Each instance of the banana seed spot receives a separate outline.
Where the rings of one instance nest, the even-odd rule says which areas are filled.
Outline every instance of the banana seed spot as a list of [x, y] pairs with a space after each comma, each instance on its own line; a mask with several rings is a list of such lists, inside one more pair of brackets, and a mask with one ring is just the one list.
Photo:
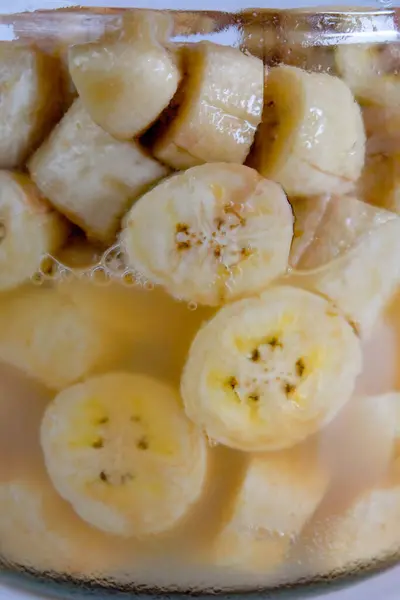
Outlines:
[[296, 391], [296, 386], [292, 384], [288, 383], [285, 383], [284, 386], [284, 390], [287, 397], [288, 398], [292, 397]]
[[106, 471], [102, 471], [99, 476], [101, 481], [108, 483], [108, 477], [106, 473], [104, 472]]
[[104, 442], [103, 438], [99, 437], [92, 443], [92, 448], [96, 449], [100, 449], [104, 447]]
[[303, 376], [305, 369], [305, 363], [303, 358], [299, 358], [296, 362], [296, 371], [297, 375], [301, 378]]
[[138, 442], [137, 444], [137, 448], [141, 450], [147, 450], [149, 447], [149, 443], [146, 437], [142, 437]]
[[3, 241], [6, 236], [7, 232], [5, 224], [2, 222], [0, 222], [0, 242]]
[[255, 348], [251, 354], [250, 358], [253, 362], [257, 362], [259, 361], [261, 357], [260, 352], [258, 348]]
[[238, 386], [238, 382], [236, 378], [237, 377], [231, 376], [233, 377], [228, 378], [227, 383], [227, 385], [233, 389], [233, 390]]

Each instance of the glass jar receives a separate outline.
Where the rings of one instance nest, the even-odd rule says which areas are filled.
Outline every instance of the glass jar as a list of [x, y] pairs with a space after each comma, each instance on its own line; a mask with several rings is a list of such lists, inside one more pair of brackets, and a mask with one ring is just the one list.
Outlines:
[[296, 598], [357, 580], [396, 565], [400, 546], [400, 385], [397, 364], [400, 324], [400, 55], [398, 10], [391, 7], [239, 8], [229, 4], [229, 11], [175, 5], [140, 8], [129, 2], [127, 8], [111, 6], [64, 9], [39, 3], [31, 13], [16, 5], [0, 13], [0, 544], [3, 582], [63, 598], [174, 594], [292, 594]]

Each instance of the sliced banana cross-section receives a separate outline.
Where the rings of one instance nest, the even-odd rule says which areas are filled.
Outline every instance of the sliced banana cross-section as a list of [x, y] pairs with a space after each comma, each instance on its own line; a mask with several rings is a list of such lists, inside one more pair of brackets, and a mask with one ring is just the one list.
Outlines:
[[29, 169], [32, 177], [40, 189], [57, 209], [85, 231], [88, 236], [106, 242], [111, 241], [119, 226], [120, 219], [136, 197], [143, 193], [150, 185], [167, 174], [167, 169], [147, 155], [135, 141], [117, 141], [94, 123], [84, 108], [80, 100], [76, 100], [61, 122], [30, 160]]
[[42, 422], [41, 439], [47, 468], [54, 485], [63, 498], [70, 502], [75, 510], [85, 521], [104, 531], [126, 537], [160, 533], [171, 528], [183, 517], [202, 494], [207, 468], [207, 449], [205, 439], [184, 415], [178, 394], [172, 387], [146, 376], [119, 372], [105, 374], [63, 390], [48, 408]]
[[214, 541], [211, 552], [212, 559], [215, 563], [261, 574], [274, 569], [283, 563], [292, 545], [324, 496], [329, 480], [328, 475], [318, 463], [318, 452], [312, 444], [305, 444], [292, 449], [280, 452], [255, 454], [250, 460], [244, 479], [227, 517], [226, 522]]
[[312, 271], [294, 272], [290, 283], [295, 283], [321, 294], [330, 299], [347, 317], [363, 337], [368, 337], [380, 314], [393, 295], [400, 281], [400, 263], [398, 259], [400, 252], [400, 218], [393, 214], [388, 213], [388, 220], [366, 234], [347, 252], [328, 263]]
[[280, 186], [261, 177], [256, 171], [244, 166], [221, 163], [196, 167], [174, 176], [157, 186], [138, 201], [127, 215], [121, 239], [129, 264], [154, 283], [161, 284], [174, 296], [204, 304], [215, 305], [260, 291], [272, 280], [286, 270], [293, 228], [293, 218], [291, 208]]
[[52, 389], [61, 389], [79, 379], [96, 369], [107, 365], [123, 351], [122, 342], [103, 327], [90, 315], [85, 307], [81, 307], [70, 298], [52, 289], [25, 290], [1, 297], [0, 324], [0, 360], [18, 368], [31, 377], [40, 381]]
[[265, 89], [263, 122], [257, 133], [251, 164], [263, 175], [280, 183], [289, 196], [308, 196], [335, 193], [344, 193], [352, 189], [360, 174], [364, 163], [365, 143], [365, 133], [360, 109], [347, 85], [336, 77], [322, 73], [310, 73], [299, 68], [287, 66], [278, 66], [269, 71]]
[[37, 271], [44, 254], [57, 251], [66, 240], [68, 231], [67, 223], [59, 214], [55, 212], [41, 195], [34, 183], [26, 175], [0, 170], [0, 290], [10, 289], [23, 283]]
[[287, 286], [274, 286], [257, 297], [243, 300], [222, 308], [213, 319], [199, 331], [192, 345], [182, 378], [181, 389], [188, 416], [206, 431], [210, 438], [234, 448], [250, 451], [263, 451], [285, 449], [305, 439], [328, 423], [349, 399], [353, 391], [356, 377], [361, 369], [361, 356], [360, 343], [347, 321], [334, 310], [329, 302], [309, 292]]
[[255, 57], [243, 54], [237, 49], [208, 42], [202, 42], [188, 46], [185, 50], [184, 57], [187, 73], [178, 101], [178, 108], [166, 130], [159, 138], [154, 146], [153, 153], [157, 158], [176, 169], [183, 169], [208, 162], [222, 162], [243, 163], [253, 142], [255, 131], [261, 120], [263, 100], [264, 70], [262, 61]]
[[380, 44], [363, 44], [339, 45], [336, 50], [336, 64], [338, 71], [350, 87], [356, 97], [361, 103], [397, 108], [400, 104], [400, 44], [390, 43], [384, 45]]
[[0, 47], [0, 86], [1, 92], [0, 115], [0, 168], [14, 168], [22, 165], [30, 153], [41, 141], [48, 131], [52, 123], [59, 115], [61, 103], [61, 85], [60, 72], [57, 64], [54, 60], [37, 49], [15, 45], [8, 42], [1, 42]]
[[[115, 39], [74, 46], [69, 50], [69, 65], [71, 76], [85, 107], [94, 121], [113, 136], [122, 139], [130, 139], [150, 126], [168, 105], [175, 93], [180, 79], [180, 72], [172, 55], [157, 40], [157, 30], [152, 40], [149, 29], [151, 25], [151, 13], [146, 13], [137, 23], [137, 18], [132, 19], [129, 14], [124, 19], [128, 29]], [[159, 22], [155, 21], [154, 26], [158, 28]]]

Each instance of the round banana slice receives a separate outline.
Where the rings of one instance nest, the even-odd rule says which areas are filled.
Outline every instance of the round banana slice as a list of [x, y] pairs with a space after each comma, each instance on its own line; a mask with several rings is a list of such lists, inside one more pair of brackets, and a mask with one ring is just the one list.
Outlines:
[[307, 536], [304, 542], [302, 562], [304, 568], [309, 568], [311, 572], [307, 576], [317, 575], [319, 576], [342, 571], [350, 572], [354, 568], [359, 569], [364, 566], [370, 566], [397, 553], [400, 547], [400, 485], [369, 489], [362, 493], [341, 512], [316, 520]]
[[0, 171], [0, 289], [4, 290], [13, 288], [28, 280], [39, 268], [40, 263], [44, 255], [57, 251], [66, 240], [68, 231], [67, 224], [60, 215], [53, 210], [41, 195], [38, 189], [26, 175], [4, 171]]
[[166, 129], [158, 137], [153, 149], [154, 156], [166, 164], [176, 169], [183, 169], [209, 162], [217, 162], [244, 163], [253, 142], [256, 129], [261, 120], [263, 100], [264, 70], [262, 61], [255, 57], [244, 54], [237, 49], [204, 41], [196, 44], [190, 44], [184, 48], [183, 60], [187, 74], [176, 100], [177, 107], [173, 112]]
[[121, 237], [122, 245], [126, 253], [129, 265], [153, 282], [164, 286], [173, 296], [210, 305], [215, 305], [260, 291], [272, 280], [286, 271], [293, 231], [293, 217], [291, 208], [281, 188], [273, 182], [266, 180], [249, 167], [221, 163], [196, 167], [174, 176], [157, 186], [138, 201], [127, 215]]
[[318, 463], [318, 449], [312, 444], [303, 444], [294, 449], [266, 454], [256, 454], [251, 458], [241, 486], [231, 506], [226, 522], [214, 541], [211, 552], [212, 559], [216, 564], [256, 572], [260, 574], [276, 569], [284, 562], [291, 547], [318, 506], [325, 494], [329, 481], [328, 475]]
[[350, 397], [362, 364], [360, 344], [350, 325], [332, 307], [325, 299], [303, 290], [287, 286], [277, 286], [269, 289], [257, 298], [246, 299], [221, 309], [213, 319], [199, 331], [193, 342], [183, 374], [181, 388], [187, 414], [196, 423], [203, 428], [211, 439], [237, 449], [252, 451], [263, 451], [285, 449], [305, 439], [331, 421]]
[[364, 202], [349, 196], [332, 197], [317, 226], [313, 233], [313, 240], [304, 251], [297, 265], [297, 269], [313, 269], [328, 263], [353, 247], [364, 237], [390, 220], [395, 216], [388, 211], [378, 209]]
[[145, 192], [149, 187], [168, 173], [167, 169], [148, 155], [136, 141], [124, 141], [116, 140], [94, 123], [79, 98], [72, 105], [59, 124], [30, 160], [28, 166], [32, 178], [42, 192], [57, 209], [85, 231], [88, 237], [106, 243], [113, 242], [123, 214], [130, 208], [135, 198]]
[[363, 122], [360, 109], [347, 85], [338, 78], [322, 73], [310, 73], [299, 68], [287, 66], [279, 66], [270, 70], [265, 88], [263, 121], [257, 133], [251, 163], [263, 175], [280, 183], [289, 196], [308, 196], [334, 193], [338, 194], [350, 191], [359, 177], [364, 163], [365, 137]]
[[362, 337], [368, 337], [383, 310], [391, 299], [400, 281], [400, 263], [398, 259], [400, 251], [400, 218], [393, 214], [389, 214], [388, 220], [365, 234], [352, 248], [334, 260], [312, 271], [293, 272], [289, 283], [307, 288], [328, 298], [343, 312]]
[[205, 439], [186, 418], [181, 408], [179, 396], [174, 389], [147, 376], [119, 372], [105, 374], [63, 390], [48, 408], [42, 422], [41, 439], [47, 468], [54, 485], [62, 497], [70, 502], [81, 518], [101, 530], [121, 536], [141, 536], [165, 532], [181, 520], [203, 492], [207, 469], [207, 449]]
[[18, 45], [8, 42], [0, 42], [0, 78], [1, 94], [0, 117], [0, 168], [13, 168], [22, 166], [31, 151], [38, 145], [48, 132], [52, 124], [59, 116], [61, 105], [61, 91], [60, 68], [54, 60], [37, 49]]
[[400, 103], [400, 76], [398, 68], [400, 57], [400, 44], [396, 43], [386, 44], [361, 44], [339, 45], [336, 50], [336, 65], [340, 74], [352, 90], [358, 101], [362, 103], [389, 107], [398, 108]]
[[60, 389], [80, 379], [95, 370], [113, 363], [125, 351], [121, 338], [116, 339], [110, 330], [101, 326], [96, 318], [90, 315], [85, 307], [81, 307], [69, 297], [49, 288], [41, 288], [34, 290], [23, 289], [20, 293], [9, 294], [1, 298], [0, 309], [0, 360], [21, 370], [31, 377], [38, 380], [51, 389]]
[[152, 18], [149, 13], [137, 22], [137, 17], [132, 20], [128, 12], [125, 21], [126, 30], [116, 39], [74, 46], [69, 50], [69, 65], [71, 76], [83, 103], [93, 120], [105, 130], [115, 137], [128, 140], [147, 129], [169, 104], [177, 89], [180, 79], [180, 73], [173, 57], [166, 49], [158, 43], [156, 37], [163, 37], [162, 24], [155, 22], [155, 35], [151, 37], [147, 20]]

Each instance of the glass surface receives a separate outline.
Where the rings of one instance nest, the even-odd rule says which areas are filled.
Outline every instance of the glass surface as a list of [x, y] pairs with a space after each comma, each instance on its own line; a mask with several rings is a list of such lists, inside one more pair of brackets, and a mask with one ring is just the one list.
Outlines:
[[279, 590], [300, 595], [321, 591], [320, 585], [367, 575], [396, 563], [400, 547], [400, 380], [397, 366], [400, 336], [400, 49], [397, 11], [360, 9], [248, 10], [239, 13], [103, 9], [42, 11], [0, 16], [0, 552], [5, 580], [15, 581], [21, 574], [65, 598], [90, 591], [99, 597], [106, 591], [228, 593]]

